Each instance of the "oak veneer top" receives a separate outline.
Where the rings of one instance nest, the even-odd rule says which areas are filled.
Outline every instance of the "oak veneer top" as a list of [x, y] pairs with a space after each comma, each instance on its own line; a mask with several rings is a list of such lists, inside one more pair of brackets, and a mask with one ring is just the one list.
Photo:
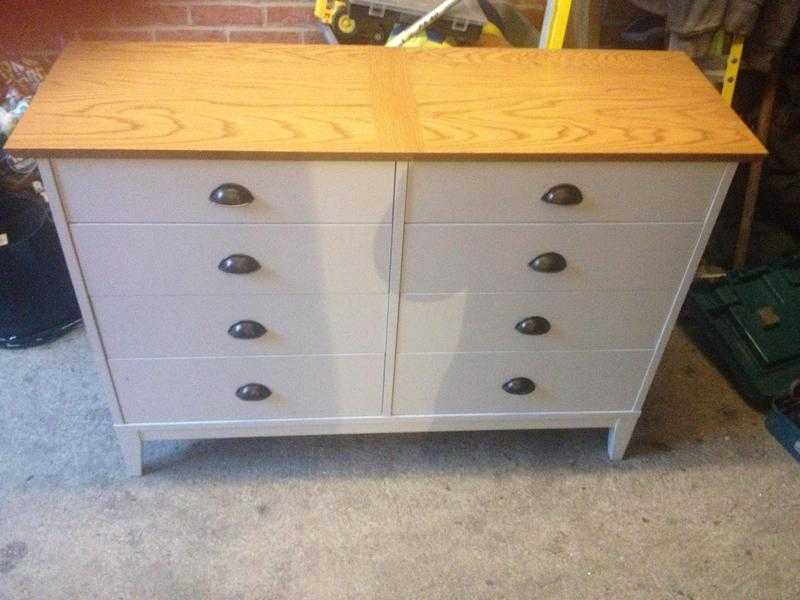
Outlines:
[[576, 50], [553, 51], [503, 48], [401, 49], [365, 46], [285, 45], [199, 43], [125, 43], [91, 42], [71, 44], [58, 60], [7, 145], [7, 150], [34, 156], [172, 156], [176, 157], [401, 159], [408, 158], [747, 160], [764, 155], [764, 148], [683, 53], [671, 52]]

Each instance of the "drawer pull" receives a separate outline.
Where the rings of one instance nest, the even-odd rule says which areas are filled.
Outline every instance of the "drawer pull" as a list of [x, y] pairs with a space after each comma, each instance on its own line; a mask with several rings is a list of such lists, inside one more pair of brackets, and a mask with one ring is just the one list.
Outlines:
[[553, 252], [547, 252], [536, 257], [529, 262], [529, 267], [538, 272], [544, 272], [551, 273], [563, 271], [567, 265], [566, 259], [560, 254]]
[[249, 320], [243, 320], [235, 323], [228, 328], [228, 333], [231, 337], [239, 339], [255, 339], [261, 337], [267, 333], [267, 329], [261, 324], [255, 321]]
[[548, 333], [551, 327], [550, 323], [546, 318], [538, 316], [531, 316], [518, 322], [515, 327], [517, 331], [525, 335], [542, 335]]
[[240, 399], [246, 401], [259, 401], [268, 398], [272, 393], [270, 389], [262, 384], [254, 383], [248, 383], [238, 388], [235, 395]]
[[580, 189], [574, 185], [570, 184], [560, 184], [551, 188], [542, 196], [541, 200], [546, 203], [558, 205], [576, 205], [581, 203], [583, 199]]
[[517, 377], [510, 380], [503, 384], [503, 391], [513, 395], [526, 395], [532, 393], [536, 388], [535, 383], [530, 379], [523, 377]]
[[236, 206], [249, 204], [253, 202], [254, 198], [251, 192], [246, 188], [238, 184], [230, 183], [226, 183], [221, 185], [212, 191], [209, 197], [210, 201], [217, 204], [229, 206]]
[[257, 260], [250, 256], [239, 254], [235, 254], [229, 256], [221, 261], [218, 266], [219, 270], [227, 273], [236, 274], [246, 274], [254, 272], [260, 269], [261, 266]]

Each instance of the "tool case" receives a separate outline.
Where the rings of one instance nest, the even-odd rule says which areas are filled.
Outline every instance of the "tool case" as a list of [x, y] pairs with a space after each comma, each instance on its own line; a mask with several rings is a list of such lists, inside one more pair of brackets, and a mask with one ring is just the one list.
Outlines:
[[696, 282], [687, 298], [686, 309], [692, 331], [702, 347], [719, 364], [742, 394], [760, 408], [767, 408], [766, 427], [794, 458], [800, 461], [800, 255], [770, 265], [745, 271], [731, 271], [722, 279]]
[[800, 461], [800, 398], [796, 396], [776, 400], [766, 417], [766, 427], [770, 432], [799, 463]]
[[723, 369], [742, 394], [759, 407], [768, 408], [775, 399], [789, 396], [794, 384], [800, 377], [800, 256], [795, 256], [771, 265], [744, 271], [731, 271], [725, 277], [715, 280], [697, 282], [688, 295], [686, 309], [698, 341], [703, 348]]

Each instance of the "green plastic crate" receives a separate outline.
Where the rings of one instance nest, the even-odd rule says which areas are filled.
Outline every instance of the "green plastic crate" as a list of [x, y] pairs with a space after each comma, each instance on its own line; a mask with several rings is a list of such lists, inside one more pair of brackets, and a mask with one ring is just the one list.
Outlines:
[[767, 409], [775, 399], [789, 396], [800, 375], [800, 255], [773, 265], [745, 271], [730, 271], [725, 278], [709, 282], [703, 281], [695, 284], [688, 295], [686, 308], [699, 342], [706, 352], [716, 359], [739, 390], [754, 403]]

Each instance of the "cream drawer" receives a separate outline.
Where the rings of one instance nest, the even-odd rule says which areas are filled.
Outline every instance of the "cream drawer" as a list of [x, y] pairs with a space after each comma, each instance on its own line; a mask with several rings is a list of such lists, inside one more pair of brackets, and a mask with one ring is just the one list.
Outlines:
[[[604, 222], [703, 221], [726, 165], [718, 163], [619, 163], [593, 162], [589, 163], [459, 162], [419, 162], [409, 165], [406, 221], [413, 223], [436, 222]], [[544, 203], [541, 198], [549, 189], [561, 184], [572, 184], [580, 190], [583, 200], [578, 204], [566, 206]]]
[[[110, 358], [128, 358], [305, 354], [384, 353], [386, 340], [387, 296], [370, 294], [321, 296], [302, 295], [197, 296], [107, 296], [94, 298], [93, 305], [104, 347]], [[266, 333], [256, 339], [233, 338], [228, 329], [244, 320], [254, 321], [266, 328]]]
[[[653, 351], [592, 352], [480, 353], [445, 354], [398, 354], [396, 366], [393, 414], [408, 415], [480, 413], [615, 411], [631, 410]], [[503, 390], [504, 383], [519, 377], [529, 378], [537, 386], [532, 393], [525, 395], [512, 395]]]
[[[407, 225], [405, 231], [402, 291], [410, 293], [453, 292], [465, 291], [486, 292], [506, 292], [572, 290], [592, 290], [677, 289], [698, 238], [700, 224], [565, 224], [534, 225], [445, 225], [427, 224]], [[564, 271], [543, 273], [532, 270], [527, 264], [536, 257], [547, 252], [557, 252], [566, 259], [567, 267]]]
[[[625, 349], [654, 348], [674, 296], [673, 291], [657, 290], [626, 292], [562, 292], [487, 294], [403, 294], [400, 301], [397, 352], [457, 352]], [[525, 335], [515, 328], [519, 323], [522, 330], [530, 332]]]
[[[54, 162], [62, 200], [70, 222], [269, 223], [391, 223], [395, 166], [392, 162], [237, 161], [225, 160], [190, 161], [186, 160], [59, 159]], [[215, 204], [209, 200], [210, 192], [225, 183], [240, 184], [252, 193], [253, 201], [247, 205], [229, 206]]]
[[[114, 295], [306, 293], [387, 293], [390, 225], [162, 225], [76, 224], [71, 229], [89, 292], [93, 296]], [[254, 257], [262, 267], [258, 271], [246, 274], [223, 273], [218, 267], [222, 260], [234, 253]]]
[[[271, 419], [376, 415], [381, 412], [384, 355], [374, 355], [210, 358], [111, 360], [109, 364], [125, 420], [129, 423]], [[259, 383], [269, 388], [271, 395], [264, 400], [246, 401], [238, 398], [236, 392], [242, 385]]]

